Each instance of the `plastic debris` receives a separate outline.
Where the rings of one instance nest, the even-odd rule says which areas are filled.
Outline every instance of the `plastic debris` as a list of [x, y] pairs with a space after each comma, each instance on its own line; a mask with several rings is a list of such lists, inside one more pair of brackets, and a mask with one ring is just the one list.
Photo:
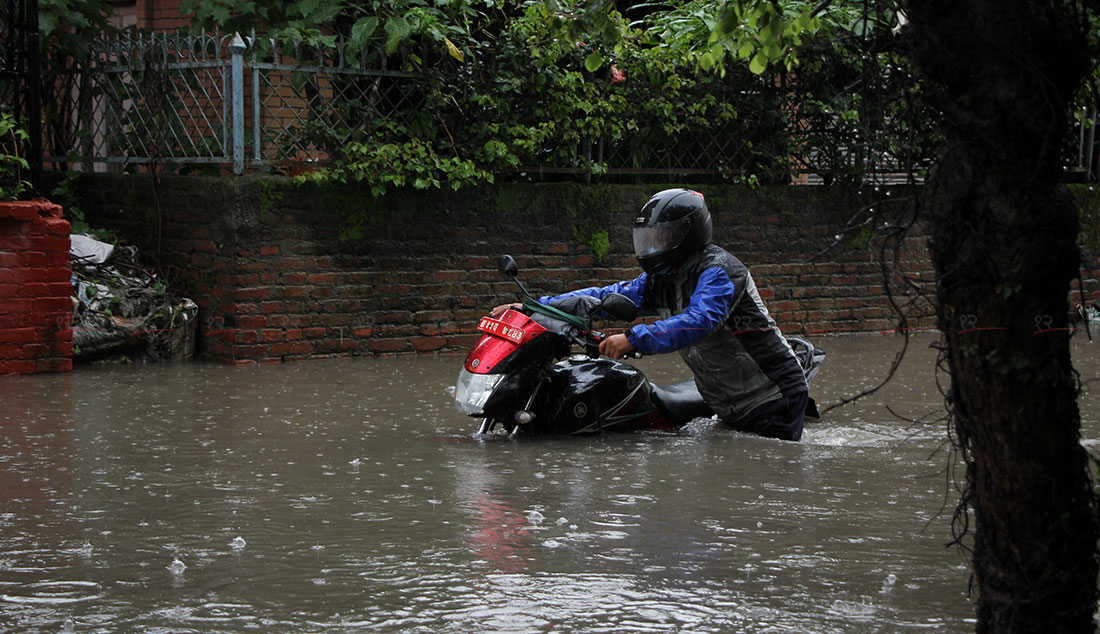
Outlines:
[[109, 359], [126, 361], [141, 360], [164, 361], [190, 359], [194, 356], [197, 326], [198, 306], [190, 299], [174, 295], [163, 280], [139, 262], [137, 248], [130, 246], [114, 246], [84, 235], [73, 236], [71, 245], [73, 297], [73, 361], [87, 361]]

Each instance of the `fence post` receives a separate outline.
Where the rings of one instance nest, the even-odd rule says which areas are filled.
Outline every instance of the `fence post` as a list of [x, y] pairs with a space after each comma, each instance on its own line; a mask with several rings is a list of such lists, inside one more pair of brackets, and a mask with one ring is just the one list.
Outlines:
[[243, 55], [247, 47], [241, 35], [237, 32], [229, 46], [232, 55], [231, 66], [232, 137], [233, 173], [238, 176], [244, 172], [244, 91], [243, 68]]

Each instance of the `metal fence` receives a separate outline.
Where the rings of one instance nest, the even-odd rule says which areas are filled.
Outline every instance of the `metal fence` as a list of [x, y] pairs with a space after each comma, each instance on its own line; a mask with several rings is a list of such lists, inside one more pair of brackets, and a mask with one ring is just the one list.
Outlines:
[[[66, 97], [79, 105], [71, 110], [69, 132], [51, 137], [69, 140], [48, 149], [46, 161], [68, 163], [75, 156], [86, 171], [119, 171], [149, 164], [189, 165], [242, 173], [249, 169], [271, 169], [292, 173], [329, 162], [351, 141], [383, 136], [396, 129], [424, 131], [439, 122], [430, 134], [478, 139], [478, 113], [470, 116], [460, 104], [449, 113], [427, 108], [423, 78], [417, 74], [369, 67], [367, 51], [352, 52], [345, 46], [283, 46], [237, 35], [190, 35], [129, 32], [114, 40], [94, 42], [79, 91]], [[731, 180], [753, 173], [781, 183], [798, 173], [804, 182], [841, 182], [834, 174], [867, 174], [870, 179], [906, 178], [905, 166], [872, 148], [850, 147], [851, 133], [842, 126], [805, 129], [791, 90], [746, 72], [738, 76], [700, 81], [681, 114], [647, 114], [653, 93], [663, 87], [634, 82], [613, 89], [639, 118], [636, 133], [617, 141], [596, 137], [578, 140], [549, 139], [531, 154], [531, 161], [513, 169], [524, 178], [549, 179], [599, 176], [605, 179], [681, 178]], [[690, 114], [693, 100], [715, 104], [706, 115]], [[538, 123], [529, 113], [507, 113], [526, 125]], [[527, 101], [538, 102], [545, 96], [533, 92]]]
[[30, 173], [28, 179], [34, 189], [38, 188], [42, 162], [41, 139], [41, 105], [40, 101], [38, 4], [37, 0], [6, 0], [0, 4], [0, 84], [0, 101], [20, 125], [25, 125], [29, 141], [17, 148], [22, 158], [27, 161]]
[[[386, 85], [415, 78], [414, 74], [363, 68], [348, 63], [346, 50], [299, 46], [287, 51], [274, 47], [261, 57], [242, 36], [157, 34], [134, 32], [113, 40], [94, 43], [85, 95], [72, 97], [86, 105], [74, 114], [75, 147], [53, 147], [44, 160], [65, 163], [75, 152], [85, 170], [120, 171], [128, 166], [154, 163], [231, 166], [234, 173], [241, 174], [249, 167], [329, 160], [335, 146], [362, 132], [363, 121], [353, 121], [333, 97], [368, 86], [365, 99], [384, 116], [399, 116], [404, 109], [416, 106]], [[330, 135], [323, 140], [313, 131], [324, 128]]]
[[[87, 171], [118, 171], [150, 163], [204, 166], [239, 174], [251, 168], [276, 169], [290, 173], [332, 160], [350, 141], [370, 138], [380, 127], [418, 129], [439, 115], [427, 112], [422, 78], [416, 74], [366, 66], [366, 52], [352, 52], [345, 46], [268, 45], [237, 35], [188, 35], [129, 32], [114, 40], [95, 42], [78, 93], [66, 96], [78, 104], [65, 123], [73, 133], [52, 136], [66, 141], [47, 148], [44, 159], [55, 164], [77, 162]], [[931, 156], [899, 157], [874, 146], [873, 140], [857, 147], [850, 128], [820, 120], [808, 130], [796, 104], [785, 103], [795, 89], [778, 90], [757, 77], [755, 84], [749, 83], [704, 86], [707, 97], [739, 106], [741, 114], [725, 123], [704, 120], [685, 133], [662, 133], [654, 124], [648, 134], [613, 143], [597, 138], [577, 142], [564, 152], [545, 148], [534, 154], [546, 159], [517, 169], [533, 178], [591, 174], [595, 163], [605, 176], [681, 176], [727, 178], [738, 173], [801, 174], [807, 183], [906, 180], [930, 163]], [[1096, 180], [1092, 125], [1081, 124], [1076, 160], [1068, 156], [1067, 173], [1079, 180]], [[650, 93], [645, 86], [634, 84], [624, 97], [642, 111]], [[462, 122], [450, 123], [459, 134]], [[5, 61], [16, 57], [5, 50]], [[25, 5], [9, 0], [5, 6]]]
[[[330, 161], [348, 142], [369, 137], [380, 123], [390, 129], [425, 129], [425, 119], [439, 118], [425, 114], [422, 80], [418, 74], [366, 67], [366, 52], [353, 53], [345, 46], [257, 46], [255, 38], [214, 34], [206, 35], [155, 34], [130, 32], [114, 40], [94, 42], [85, 80], [79, 83], [86, 94], [69, 96], [79, 104], [68, 124], [74, 133], [54, 135], [70, 140], [71, 147], [53, 146], [45, 159], [59, 164], [77, 156], [83, 169], [91, 171], [119, 171], [142, 164], [179, 164], [230, 167], [236, 175], [250, 168], [272, 168], [291, 173]], [[521, 166], [515, 170], [536, 178], [553, 178], [557, 175], [591, 175], [594, 163], [607, 175], [729, 175], [751, 161], [752, 146], [762, 147], [763, 126], [740, 119], [726, 123], [700, 122], [688, 132], [639, 134], [615, 144], [599, 138], [581, 140], [560, 151], [561, 142], [553, 141], [537, 152], [537, 164]], [[728, 84], [706, 87], [708, 98], [742, 101], [760, 87]], [[653, 88], [637, 84], [624, 96], [643, 112]], [[450, 122], [456, 132], [471, 122]]]

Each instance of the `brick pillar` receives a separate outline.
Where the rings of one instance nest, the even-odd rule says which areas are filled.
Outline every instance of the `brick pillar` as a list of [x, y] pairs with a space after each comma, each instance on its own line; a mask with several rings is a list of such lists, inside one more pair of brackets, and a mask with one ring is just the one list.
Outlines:
[[71, 371], [72, 319], [70, 244], [70, 223], [62, 218], [62, 207], [44, 200], [0, 202], [0, 374]]

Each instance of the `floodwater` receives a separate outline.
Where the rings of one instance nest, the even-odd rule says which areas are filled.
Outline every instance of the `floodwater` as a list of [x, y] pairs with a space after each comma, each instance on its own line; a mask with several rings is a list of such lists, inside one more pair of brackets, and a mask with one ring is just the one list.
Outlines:
[[[886, 391], [828, 413], [797, 444], [746, 436], [700, 421], [677, 435], [637, 434], [574, 439], [475, 439], [476, 421], [461, 416], [444, 392], [461, 366], [461, 357], [348, 359], [245, 368], [198, 364], [131, 367], [81, 367], [71, 375], [0, 378], [0, 630], [7, 632], [595, 632], [961, 632], [973, 630], [966, 555], [947, 544], [956, 493], [947, 472], [954, 457], [947, 451], [929, 335], [913, 336], [909, 358]], [[902, 340], [892, 335], [817, 340], [830, 355], [812, 390], [823, 406], [875, 384], [885, 374]], [[687, 376], [677, 358], [641, 359], [650, 378], [666, 382]], [[1095, 345], [1075, 336], [1074, 353], [1084, 379], [1100, 375]], [[1096, 387], [1081, 399], [1087, 444], [1100, 440]]]

